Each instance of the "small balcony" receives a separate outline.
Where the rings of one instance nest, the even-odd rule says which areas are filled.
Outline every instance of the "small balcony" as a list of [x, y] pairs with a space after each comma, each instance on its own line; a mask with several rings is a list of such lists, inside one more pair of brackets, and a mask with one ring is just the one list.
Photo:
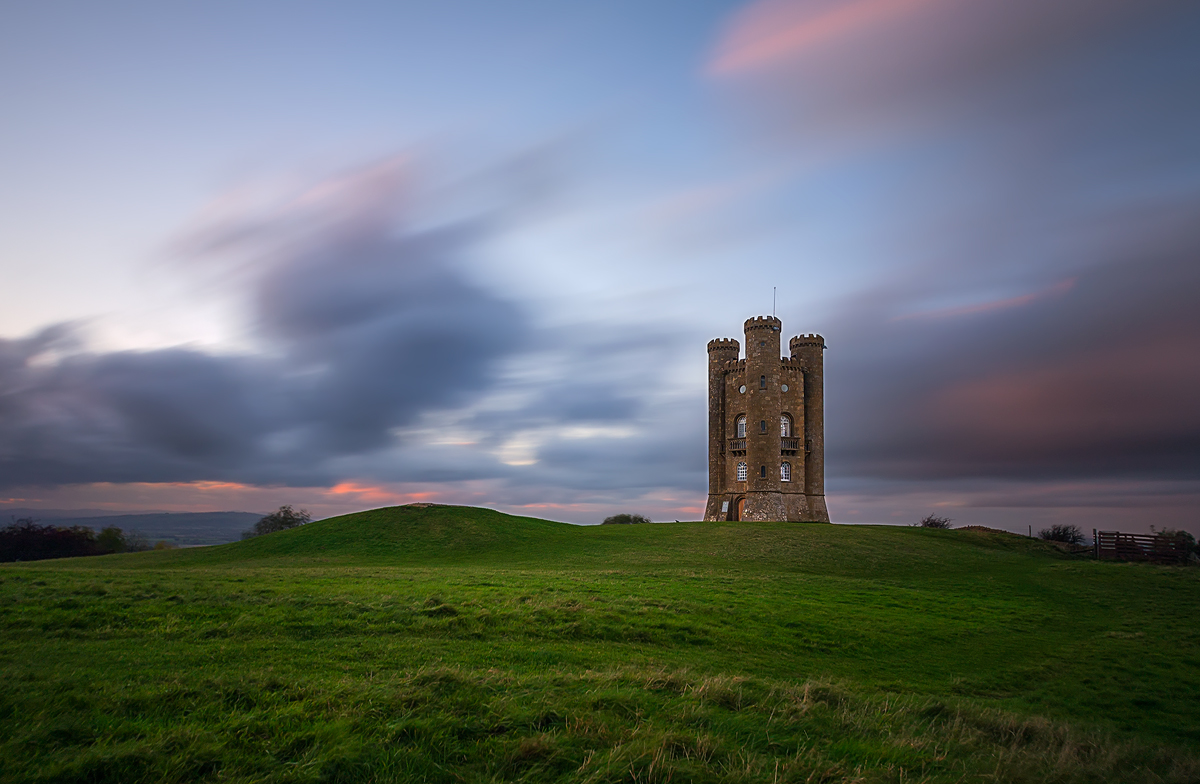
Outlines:
[[730, 452], [737, 454], [738, 453], [744, 453], [746, 450], [746, 438], [736, 438], [732, 439], [729, 439], [729, 444], [728, 448]]
[[799, 438], [782, 437], [781, 440], [781, 450], [794, 451], [799, 450]]

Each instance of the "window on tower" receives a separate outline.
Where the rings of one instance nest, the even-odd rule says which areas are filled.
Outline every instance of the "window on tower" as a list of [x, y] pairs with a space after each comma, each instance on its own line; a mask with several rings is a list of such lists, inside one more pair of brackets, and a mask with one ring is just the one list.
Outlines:
[[780, 418], [780, 436], [786, 438], [791, 437], [792, 429], [792, 418], [787, 414], [782, 414]]
[[767, 420], [760, 420], [760, 433], [765, 434], [767, 433]]
[[765, 465], [761, 466], [760, 467], [760, 478], [764, 478], [765, 479], [767, 475], [767, 469]]
[[742, 482], [747, 481], [747, 465], [744, 461], [737, 464], [737, 481]]
[[736, 438], [746, 438], [746, 416], [742, 415], [737, 418], [736, 423]]
[[760, 389], [766, 389], [766, 379], [765, 375], [761, 375], [763, 376], [760, 376]]
[[780, 479], [784, 482], [791, 482], [791, 466], [789, 462], [782, 462], [780, 470]]

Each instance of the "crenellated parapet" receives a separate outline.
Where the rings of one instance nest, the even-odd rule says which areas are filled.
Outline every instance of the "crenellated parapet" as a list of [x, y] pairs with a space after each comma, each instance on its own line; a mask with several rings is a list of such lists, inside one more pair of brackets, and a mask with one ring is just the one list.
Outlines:
[[789, 342], [789, 347], [794, 355], [799, 348], [808, 347], [818, 347], [823, 350], [826, 346], [824, 339], [820, 334], [803, 334], [792, 337]]
[[720, 338], [709, 341], [707, 348], [709, 353], [718, 352], [724, 353], [732, 351], [736, 354], [740, 352], [740, 344], [738, 340], [729, 338]]
[[780, 319], [773, 317], [760, 316], [746, 320], [744, 324], [744, 330], [748, 333], [752, 331], [757, 331], [762, 330], [780, 332], [782, 325]]

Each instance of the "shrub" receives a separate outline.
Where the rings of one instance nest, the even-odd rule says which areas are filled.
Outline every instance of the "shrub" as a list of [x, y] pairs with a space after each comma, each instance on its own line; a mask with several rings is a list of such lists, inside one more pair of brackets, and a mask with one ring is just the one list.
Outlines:
[[125, 552], [127, 548], [126, 537], [120, 528], [110, 526], [104, 528], [96, 538], [96, 542], [100, 550], [104, 553], [116, 553]]
[[306, 509], [295, 510], [289, 505], [283, 505], [276, 511], [263, 517], [255, 524], [254, 529], [243, 533], [241, 538], [246, 539], [257, 536], [298, 527], [311, 522], [312, 518]]
[[602, 525], [631, 524], [636, 524], [651, 523], [652, 521], [645, 517], [639, 514], [634, 514], [622, 513], [605, 518]]
[[1037, 535], [1042, 539], [1047, 541], [1060, 542], [1071, 544], [1083, 544], [1085, 540], [1083, 533], [1077, 526], [1069, 524], [1054, 524], [1049, 528], [1040, 530]]
[[916, 526], [927, 528], [942, 529], [950, 529], [952, 520], [950, 518], [942, 517], [930, 514], [917, 523]]
[[130, 531], [124, 535], [124, 552], [139, 552], [151, 550], [153, 546], [148, 540], [144, 534], [138, 531]]
[[1183, 542], [1186, 552], [1200, 554], [1200, 546], [1193, 535], [1186, 531], [1167, 528], [1156, 533], [1156, 537]]

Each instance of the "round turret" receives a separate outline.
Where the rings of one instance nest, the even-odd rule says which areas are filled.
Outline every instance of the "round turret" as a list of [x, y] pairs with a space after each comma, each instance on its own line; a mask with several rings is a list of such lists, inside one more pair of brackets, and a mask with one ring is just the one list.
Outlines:
[[816, 347], [824, 350], [826, 347], [823, 337], [818, 334], [805, 334], [792, 337], [789, 343], [792, 356], [795, 357], [800, 353], [800, 349], [808, 347]]
[[710, 360], [715, 359], [711, 355], [715, 353], [719, 355], [720, 361], [736, 360], [740, 352], [740, 345], [738, 340], [726, 338], [712, 340], [708, 343], [707, 350], [710, 355]]
[[781, 321], [775, 317], [759, 316], [746, 320], [744, 324], [744, 331], [749, 332], [753, 330], [767, 330], [777, 332], [781, 332]]

